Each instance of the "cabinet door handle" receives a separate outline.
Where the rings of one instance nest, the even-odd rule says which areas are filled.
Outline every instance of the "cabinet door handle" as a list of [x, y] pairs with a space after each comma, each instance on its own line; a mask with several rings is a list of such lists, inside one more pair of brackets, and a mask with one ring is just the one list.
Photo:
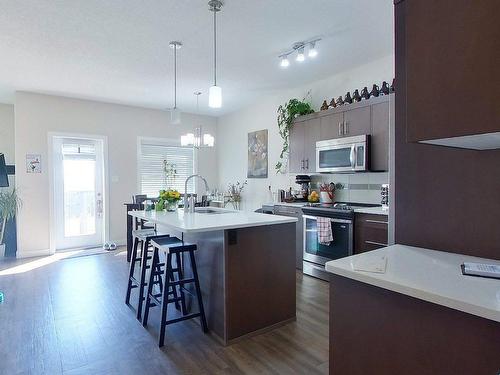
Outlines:
[[373, 241], [366, 240], [365, 243], [367, 244], [380, 246], [384, 246], [384, 247], [388, 245], [386, 244]]
[[366, 222], [369, 223], [385, 224], [386, 224], [387, 226], [388, 222], [379, 220], [366, 219]]
[[349, 133], [349, 124], [346, 120], [343, 124], [343, 129], [344, 127], [343, 133], [344, 135], [348, 135]]
[[304, 170], [305, 169], [304, 166], [304, 159], [302, 159], [301, 162], [301, 169]]
[[309, 159], [306, 159], [306, 168], [308, 171], [309, 167]]
[[340, 121], [338, 124], [338, 135], [341, 136], [342, 134], [342, 124]]

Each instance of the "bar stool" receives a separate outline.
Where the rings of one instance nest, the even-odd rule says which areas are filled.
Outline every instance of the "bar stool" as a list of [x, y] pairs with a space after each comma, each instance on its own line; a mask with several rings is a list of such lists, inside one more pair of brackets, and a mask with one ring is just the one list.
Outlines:
[[[201, 291], [194, 253], [197, 249], [196, 244], [189, 244], [177, 239], [177, 241], [172, 241], [173, 237], [169, 238], [158, 238], [151, 241], [153, 252], [151, 269], [153, 270], [157, 267], [164, 268], [164, 283], [160, 293], [156, 294], [153, 293], [154, 272], [150, 274], [146, 296], [143, 326], [147, 326], [150, 308], [156, 306], [161, 306], [161, 314], [159, 338], [159, 347], [164, 346], [165, 330], [167, 325], [194, 318], [200, 317], [201, 328], [204, 333], [208, 332], [208, 329], [203, 305]], [[178, 302], [181, 302], [181, 316], [177, 318], [167, 319], [168, 304], [175, 303], [178, 310]], [[198, 305], [198, 313], [188, 313], [186, 305], [186, 293], [196, 298]], [[183, 265], [182, 261], [184, 253], [188, 253], [193, 276], [190, 278], [184, 278]], [[160, 263], [158, 253], [161, 250], [165, 255], [166, 259], [165, 263]], [[194, 294], [185, 287], [188, 284], [194, 284], [195, 288]], [[173, 266], [172, 261], [173, 256], [175, 256], [175, 267]]]
[[[138, 320], [141, 320], [144, 299], [144, 290], [147, 285], [146, 280], [146, 272], [150, 267], [147, 262], [153, 258], [147, 254], [152, 254], [150, 243], [152, 239], [169, 238], [169, 235], [158, 235], [156, 229], [152, 228], [148, 228], [144, 229], [138, 229], [131, 232], [134, 240], [131, 257], [129, 272], [128, 282], [125, 300], [126, 305], [130, 305], [131, 290], [138, 287], [138, 303], [136, 316]], [[159, 265], [156, 265], [152, 272], [154, 279], [154, 283], [158, 284], [162, 287], [161, 269]], [[140, 268], [140, 275], [138, 280], [135, 276], [135, 272], [136, 264], [139, 264]]]

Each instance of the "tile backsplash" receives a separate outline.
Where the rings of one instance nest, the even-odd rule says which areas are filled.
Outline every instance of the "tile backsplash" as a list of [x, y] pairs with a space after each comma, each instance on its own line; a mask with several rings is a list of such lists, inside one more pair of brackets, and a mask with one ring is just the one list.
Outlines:
[[381, 173], [367, 173], [345, 174], [333, 174], [317, 175], [311, 176], [311, 189], [319, 189], [319, 185], [322, 183], [329, 183], [331, 182], [343, 184], [343, 189], [337, 190], [335, 194], [335, 200], [338, 201], [364, 203], [381, 204], [381, 185], [389, 183], [389, 176], [387, 172], [383, 172]]

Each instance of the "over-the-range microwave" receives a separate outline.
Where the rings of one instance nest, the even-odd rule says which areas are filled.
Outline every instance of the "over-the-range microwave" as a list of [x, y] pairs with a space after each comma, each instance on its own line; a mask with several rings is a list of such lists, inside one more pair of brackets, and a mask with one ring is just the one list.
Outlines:
[[369, 171], [369, 135], [361, 135], [359, 136], [348, 137], [321, 141], [316, 142], [316, 172], [321, 173], [356, 172]]

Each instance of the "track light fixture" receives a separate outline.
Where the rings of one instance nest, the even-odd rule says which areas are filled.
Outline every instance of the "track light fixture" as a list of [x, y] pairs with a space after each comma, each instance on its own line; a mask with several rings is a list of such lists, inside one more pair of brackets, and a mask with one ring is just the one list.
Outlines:
[[307, 46], [308, 52], [308, 57], [312, 58], [316, 57], [318, 53], [316, 47], [317, 42], [321, 41], [320, 37], [315, 39], [296, 43], [292, 46], [292, 49], [280, 55], [279, 54], [280, 64], [281, 68], [287, 68], [290, 64], [288, 57], [295, 52], [297, 54], [295, 59], [297, 62], [301, 62], [305, 61], [305, 50]]

